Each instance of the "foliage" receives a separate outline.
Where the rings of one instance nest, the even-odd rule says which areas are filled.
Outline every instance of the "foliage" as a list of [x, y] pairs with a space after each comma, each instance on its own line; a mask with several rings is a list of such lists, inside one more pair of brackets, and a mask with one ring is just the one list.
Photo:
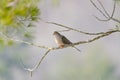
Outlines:
[[37, 17], [39, 14], [40, 13], [39, 10], [36, 5], [38, 1], [39, 0], [33, 0], [35, 1], [31, 0], [13, 0], [15, 1], [11, 0], [6, 0], [8, 1], [4, 0], [1, 0], [0, 7], [0, 23], [3, 28], [5, 26], [10, 27], [8, 26], [16, 27], [20, 25], [22, 24], [20, 23], [24, 24], [20, 21], [28, 19], [32, 21], [34, 21], [38, 19]]
[[[37, 4], [39, 0], [1, 0], [0, 5], [0, 32], [5, 33], [3, 34], [9, 37], [13, 37], [17, 36], [17, 38], [26, 38], [28, 40], [32, 39], [32, 34], [30, 34], [34, 31], [32, 30], [30, 30], [29, 27], [34, 26], [34, 22], [36, 22], [39, 18], [38, 16], [40, 15], [40, 11], [37, 5]], [[8, 41], [4, 41], [3, 37], [0, 33], [0, 44], [2, 45], [6, 44], [4, 42], [8, 43], [8, 45], [12, 45], [13, 43], [10, 41], [6, 42]]]

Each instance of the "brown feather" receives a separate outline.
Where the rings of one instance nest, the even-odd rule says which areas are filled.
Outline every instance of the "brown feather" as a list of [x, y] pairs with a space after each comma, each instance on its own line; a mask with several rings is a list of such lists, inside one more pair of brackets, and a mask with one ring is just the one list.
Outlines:
[[62, 40], [64, 44], [71, 44], [73, 43], [66, 38], [66, 37], [62, 35]]

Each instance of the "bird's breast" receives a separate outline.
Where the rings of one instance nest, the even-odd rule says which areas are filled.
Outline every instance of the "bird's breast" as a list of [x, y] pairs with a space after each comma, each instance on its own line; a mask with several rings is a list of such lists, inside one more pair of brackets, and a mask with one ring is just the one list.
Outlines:
[[61, 37], [57, 35], [54, 35], [55, 39], [55, 42], [60, 45], [64, 45], [64, 44]]

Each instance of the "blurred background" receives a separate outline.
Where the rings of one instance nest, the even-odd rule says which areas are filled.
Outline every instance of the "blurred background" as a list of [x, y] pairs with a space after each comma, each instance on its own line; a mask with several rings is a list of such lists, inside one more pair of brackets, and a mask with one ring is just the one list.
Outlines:
[[[119, 33], [115, 33], [108, 36], [95, 41], [88, 44], [82, 44], [75, 47], [79, 48], [81, 51], [81, 53], [70, 47], [53, 51], [50, 52], [43, 61], [37, 70], [33, 72], [33, 76], [31, 77], [29, 72], [25, 71], [23, 68], [23, 66], [28, 68], [32, 68], [41, 58], [45, 52], [46, 50], [37, 47], [19, 43], [9, 41], [6, 43], [1, 37], [0, 40], [0, 80], [120, 80], [120, 38]], [[90, 0], [40, 0], [38, 4], [40, 11], [40, 13], [39, 18], [40, 18], [45, 21], [49, 21], [59, 23], [82, 31], [89, 32], [95, 32], [93, 33], [106, 31], [110, 29], [114, 29], [116, 24], [119, 25], [119, 24], [113, 21], [103, 22], [98, 21], [93, 15], [94, 15], [103, 19], [104, 19], [103, 14], [102, 16], [91, 3]], [[18, 33], [21, 33], [22, 31], [26, 34], [23, 35], [28, 37], [27, 38], [23, 38], [20, 34], [18, 39], [30, 42], [32, 42], [38, 45], [44, 45], [50, 47], [57, 47], [58, 45], [54, 42], [53, 33], [55, 31], [66, 30], [66, 29], [55, 25], [49, 24], [46, 23], [40, 20], [39, 20], [35, 23], [35, 27], [32, 27], [24, 28], [30, 31], [28, 32], [24, 31], [20, 28]], [[73, 42], [88, 40], [94, 37], [95, 36], [90, 36], [78, 33], [74, 31], [70, 31], [66, 32], [60, 32]], [[107, 11], [111, 14], [113, 9], [114, 1], [112, 0], [100, 0], [105, 7]], [[118, 19], [120, 15], [119, 10], [120, 12], [120, 5], [118, 1], [114, 17]], [[15, 39], [18, 35], [11, 34], [11, 31], [9, 35], [9, 36], [13, 35]], [[95, 0], [94, 0], [97, 6], [101, 8], [97, 1]], [[15, 31], [11, 30], [12, 32], [13, 33]], [[8, 45], [6, 45], [2, 44], [4, 43]], [[31, 34], [33, 35], [28, 35]]]

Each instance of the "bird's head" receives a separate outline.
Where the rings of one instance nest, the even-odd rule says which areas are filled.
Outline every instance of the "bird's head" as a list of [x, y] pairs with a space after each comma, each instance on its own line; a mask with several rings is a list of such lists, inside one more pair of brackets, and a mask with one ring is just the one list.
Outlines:
[[53, 35], [60, 35], [60, 33], [56, 31], [54, 31]]

